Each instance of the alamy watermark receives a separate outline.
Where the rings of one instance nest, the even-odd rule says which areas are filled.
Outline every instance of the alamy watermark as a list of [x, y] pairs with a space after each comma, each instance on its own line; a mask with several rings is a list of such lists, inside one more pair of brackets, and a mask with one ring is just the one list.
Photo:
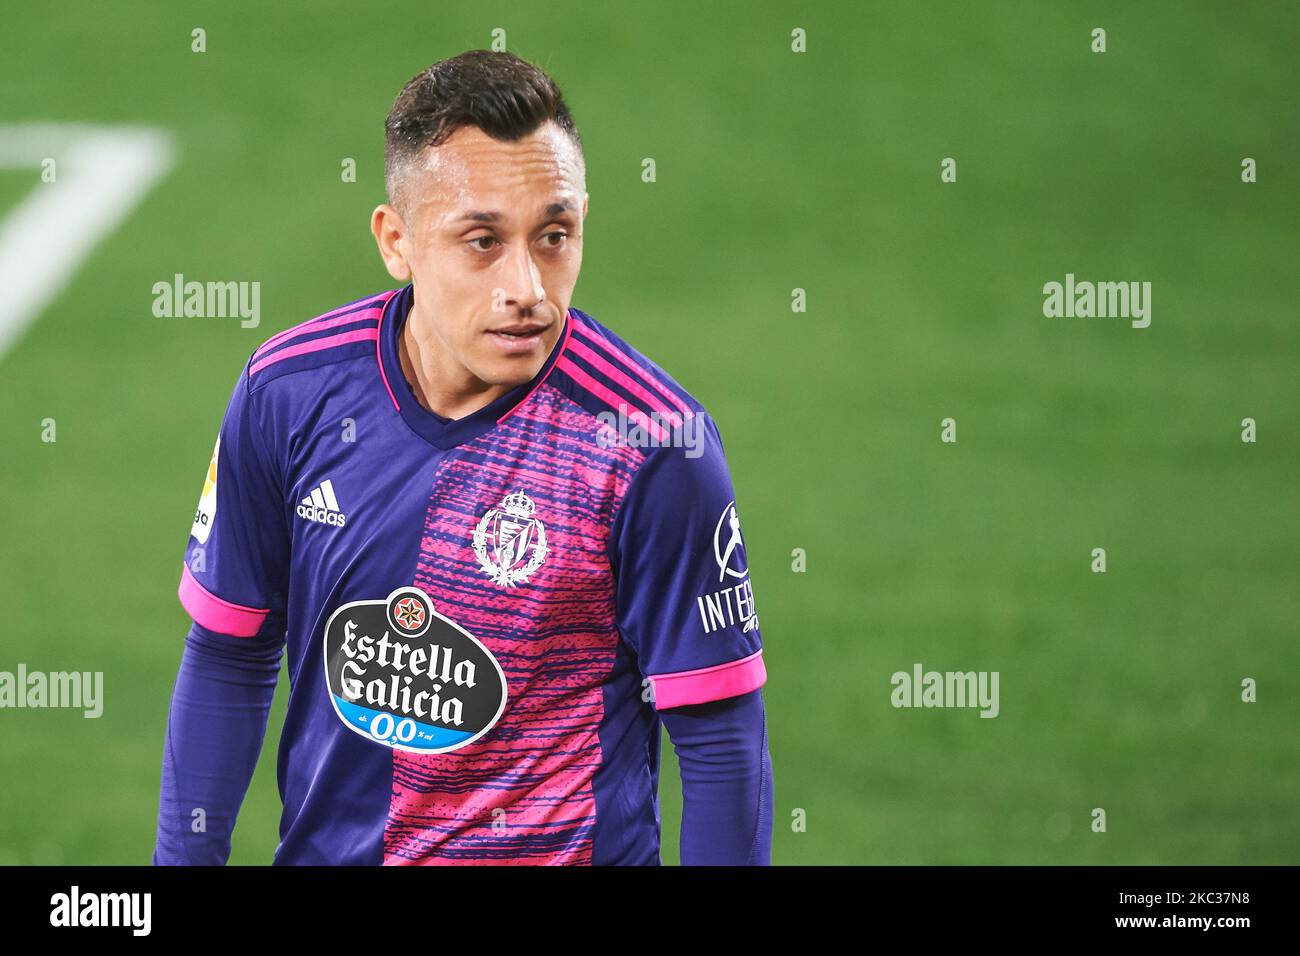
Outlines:
[[597, 434], [597, 443], [602, 448], [625, 446], [640, 448], [672, 447], [685, 449], [684, 453], [686, 458], [699, 458], [703, 453], [704, 433], [703, 416], [688, 412], [683, 414], [657, 410], [647, 413], [620, 403], [617, 411], [602, 411], [596, 415], [601, 424]]
[[151, 931], [151, 892], [83, 892], [78, 885], [72, 885], [69, 891], [51, 895], [49, 923], [55, 928], [106, 927], [129, 928], [134, 936], [148, 936]]
[[905, 671], [895, 672], [890, 679], [892, 684], [891, 703], [896, 708], [980, 708], [980, 718], [995, 718], [999, 712], [999, 671], [940, 672], [923, 670], [922, 663], [914, 663], [911, 674]]
[[1151, 281], [1123, 281], [1076, 281], [1074, 273], [1067, 273], [1064, 284], [1056, 281], [1050, 281], [1043, 286], [1044, 303], [1042, 308], [1044, 316], [1051, 318], [1129, 318], [1133, 328], [1147, 328], [1151, 323]]
[[29, 672], [24, 663], [19, 663], [16, 672], [0, 671], [0, 708], [59, 708], [82, 709], [84, 718], [99, 718], [103, 711], [103, 672]]
[[171, 282], [159, 281], [152, 286], [154, 300], [152, 309], [154, 316], [161, 318], [179, 318], [183, 317], [214, 318], [239, 317], [242, 328], [256, 328], [260, 322], [260, 281], [186, 281], [183, 274], [176, 273]]

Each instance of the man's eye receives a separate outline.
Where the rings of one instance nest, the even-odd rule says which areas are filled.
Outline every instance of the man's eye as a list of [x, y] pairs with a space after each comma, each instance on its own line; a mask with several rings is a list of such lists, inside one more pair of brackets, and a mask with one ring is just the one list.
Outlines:
[[[498, 241], [495, 237], [485, 235], [468, 241], [472, 245], [486, 241], [490, 243], [494, 243]], [[491, 247], [477, 246], [475, 247], [481, 251], [489, 251]]]
[[547, 234], [542, 238], [549, 239], [553, 237], [558, 237], [558, 241], [549, 243], [547, 244], [552, 248], [557, 248], [563, 244], [563, 240], [567, 238], [567, 233], [560, 231], [556, 231]]

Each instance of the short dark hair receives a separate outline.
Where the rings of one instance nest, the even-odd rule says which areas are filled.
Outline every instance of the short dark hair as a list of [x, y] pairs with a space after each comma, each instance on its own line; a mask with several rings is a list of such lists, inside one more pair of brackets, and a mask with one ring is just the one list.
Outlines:
[[399, 92], [386, 119], [385, 158], [385, 182], [390, 203], [395, 203], [399, 171], [427, 147], [440, 145], [460, 127], [474, 126], [497, 140], [516, 141], [534, 132], [545, 122], [552, 119], [573, 141], [582, 157], [582, 143], [577, 127], [556, 83], [544, 71], [513, 54], [479, 49], [436, 62], [411, 79]]

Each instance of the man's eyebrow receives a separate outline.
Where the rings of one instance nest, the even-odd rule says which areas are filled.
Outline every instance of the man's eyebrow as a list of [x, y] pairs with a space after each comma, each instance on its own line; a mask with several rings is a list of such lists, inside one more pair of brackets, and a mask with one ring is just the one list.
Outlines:
[[[456, 218], [453, 222], [470, 221], [488, 223], [494, 223], [499, 221], [503, 218], [501, 213], [490, 211], [481, 211], [475, 210], [467, 212]], [[566, 211], [572, 212], [576, 209], [573, 204], [566, 202], [554, 202], [547, 205], [545, 212], [548, 217], [557, 216]]]

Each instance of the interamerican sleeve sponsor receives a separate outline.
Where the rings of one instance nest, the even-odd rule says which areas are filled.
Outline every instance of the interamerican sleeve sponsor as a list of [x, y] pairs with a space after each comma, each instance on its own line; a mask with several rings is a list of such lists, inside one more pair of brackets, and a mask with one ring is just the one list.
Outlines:
[[713, 554], [719, 570], [717, 581], [720, 586], [730, 578], [738, 583], [697, 597], [697, 605], [705, 635], [740, 624], [743, 633], [758, 629], [758, 619], [755, 612], [753, 591], [749, 578], [747, 554], [734, 498], [723, 509], [716, 523], [713, 536]]
[[751, 582], [748, 577], [739, 584], [696, 597], [697, 605], [705, 634], [710, 634], [723, 628], [739, 625], [746, 631], [751, 630], [756, 620], [754, 612], [754, 599]]

